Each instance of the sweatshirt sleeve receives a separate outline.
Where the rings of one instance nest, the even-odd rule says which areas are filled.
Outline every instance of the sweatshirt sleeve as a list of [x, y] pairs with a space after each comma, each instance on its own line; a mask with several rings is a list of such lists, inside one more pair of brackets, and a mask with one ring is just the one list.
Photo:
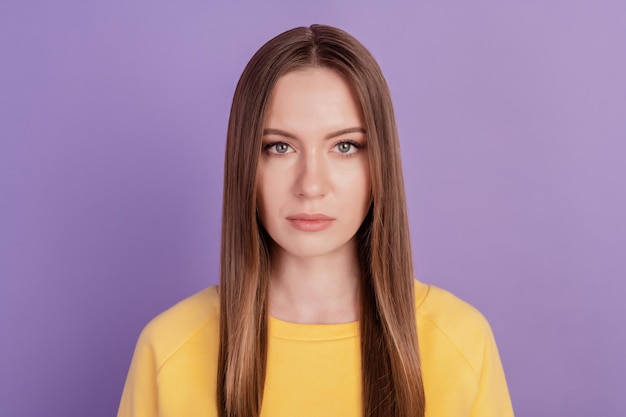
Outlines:
[[478, 385], [478, 392], [470, 414], [471, 417], [513, 417], [514, 415], [507, 385], [503, 369], [493, 334], [490, 328], [487, 334], [486, 334], [482, 365], [479, 376]]
[[125, 384], [117, 416], [120, 417], [156, 417], [158, 414], [156, 377], [157, 371], [154, 350], [144, 330], [140, 336], [135, 349]]

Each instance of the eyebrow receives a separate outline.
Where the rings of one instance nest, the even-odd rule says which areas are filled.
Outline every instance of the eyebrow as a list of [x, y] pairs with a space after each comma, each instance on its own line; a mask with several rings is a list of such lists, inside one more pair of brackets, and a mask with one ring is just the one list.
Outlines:
[[[353, 127], [351, 128], [343, 129], [326, 135], [325, 139], [329, 139], [351, 133], [361, 133], [365, 134], [366, 130], [361, 127]], [[279, 129], [269, 128], [263, 129], [263, 136], [268, 135], [274, 135], [281, 136], [292, 139], [297, 139], [296, 135]]]

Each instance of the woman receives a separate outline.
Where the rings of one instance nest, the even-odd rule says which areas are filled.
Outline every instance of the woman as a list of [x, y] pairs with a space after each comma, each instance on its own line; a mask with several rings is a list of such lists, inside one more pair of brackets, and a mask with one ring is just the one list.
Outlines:
[[188, 298], [154, 319], [140, 335], [124, 390], [118, 416], [413, 416], [513, 416], [505, 380], [490, 326], [478, 312], [448, 292], [414, 281], [398, 140], [389, 91], [379, 67], [368, 51], [355, 38], [336, 28], [318, 25], [290, 30], [269, 41], [253, 56], [243, 73], [235, 91], [228, 128], [225, 169], [220, 284]]

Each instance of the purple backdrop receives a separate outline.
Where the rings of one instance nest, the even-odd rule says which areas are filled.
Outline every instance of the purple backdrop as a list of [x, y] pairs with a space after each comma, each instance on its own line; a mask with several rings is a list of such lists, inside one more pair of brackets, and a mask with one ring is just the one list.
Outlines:
[[307, 2], [270, 1], [220, 5], [205, 1], [68, 1], [46, 2], [4, 0], [0, 7], [0, 416], [114, 416], [136, 337], [148, 319], [185, 296], [217, 281], [223, 151], [228, 111], [235, 84], [247, 60], [263, 41], [290, 27], [318, 22], [341, 26], [362, 40], [380, 61], [393, 92], [401, 135], [417, 277], [451, 290], [482, 310], [495, 329], [517, 416], [622, 416], [626, 369], [625, 303], [626, 125], [626, 5], [625, 1], [427, 2], [386, 5], [355, 0]]

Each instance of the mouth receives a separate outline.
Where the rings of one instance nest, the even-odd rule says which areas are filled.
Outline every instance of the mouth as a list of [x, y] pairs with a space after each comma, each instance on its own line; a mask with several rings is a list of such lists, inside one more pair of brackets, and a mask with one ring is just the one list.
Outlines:
[[318, 213], [311, 214], [305, 213], [299, 213], [286, 217], [291, 226], [298, 230], [308, 232], [316, 232], [324, 230], [331, 226], [335, 219], [326, 215]]

